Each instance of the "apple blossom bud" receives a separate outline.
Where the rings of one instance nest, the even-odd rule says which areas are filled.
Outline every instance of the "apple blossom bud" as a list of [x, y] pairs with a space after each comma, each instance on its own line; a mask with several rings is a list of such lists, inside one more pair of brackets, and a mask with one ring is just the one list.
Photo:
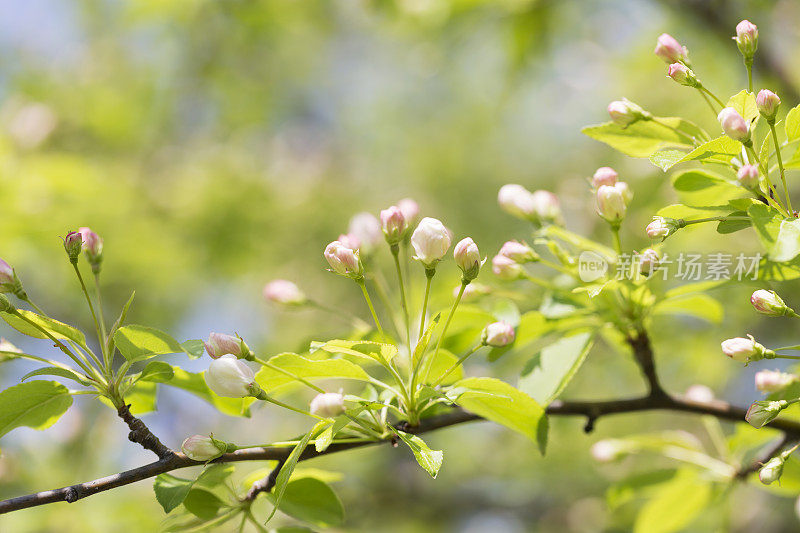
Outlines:
[[306, 296], [300, 288], [294, 283], [290, 281], [281, 279], [276, 279], [266, 284], [263, 290], [263, 294], [266, 299], [274, 303], [285, 305], [303, 305], [308, 301]]
[[82, 238], [82, 246], [93, 272], [98, 273], [99, 274], [103, 258], [103, 240], [99, 235], [87, 227], [81, 227], [78, 231]]
[[603, 463], [607, 463], [612, 462], [618, 459], [624, 454], [626, 446], [616, 439], [606, 439], [598, 441], [592, 445], [590, 452], [593, 458], [597, 461]]
[[618, 174], [612, 167], [600, 167], [595, 172], [592, 178], [592, 186], [596, 188], [602, 185], [612, 185], [617, 184]]
[[639, 258], [640, 272], [645, 276], [649, 276], [660, 266], [660, 258], [657, 252], [650, 248], [642, 252]]
[[346, 234], [340, 234], [337, 239], [342, 245], [355, 251], [360, 249], [361, 245], [360, 239], [350, 232]]
[[652, 221], [646, 228], [646, 233], [650, 239], [661, 239], [662, 241], [668, 236], [672, 234], [685, 225], [680, 221], [672, 218], [659, 216], [654, 216]]
[[627, 206], [632, 200], [634, 195], [632, 191], [626, 182], [620, 181], [613, 185], [614, 189], [615, 187], [621, 193], [626, 205]]
[[741, 337], [728, 339], [722, 342], [721, 346], [723, 353], [735, 361], [747, 364], [751, 362], [766, 358], [770, 359], [775, 357], [775, 352], [767, 349], [762, 345], [754, 340], [749, 334], [747, 339]]
[[255, 380], [254, 372], [245, 362], [238, 359], [235, 355], [226, 354], [212, 361], [204, 375], [205, 380], [209, 388], [219, 396], [236, 398], [252, 396], [257, 396], [262, 392]]
[[777, 111], [781, 101], [777, 94], [767, 89], [762, 89], [756, 97], [756, 104], [760, 114], [769, 122], [770, 121], [774, 122]]
[[502, 280], [511, 281], [521, 278], [524, 274], [522, 266], [513, 260], [503, 255], [495, 255], [492, 260], [492, 272]]
[[645, 111], [638, 105], [625, 99], [618, 101], [613, 101], [607, 106], [607, 110], [612, 121], [616, 124], [624, 128], [638, 121], [652, 118], [652, 115]]
[[533, 204], [534, 212], [537, 218], [536, 222], [541, 223], [557, 224], [562, 222], [562, 216], [559, 199], [556, 195], [551, 192], [543, 190], [537, 190], [532, 193], [531, 199]]
[[444, 257], [451, 245], [451, 237], [449, 232], [442, 222], [437, 219], [429, 217], [425, 217], [420, 222], [411, 237], [411, 243], [416, 254], [414, 259], [418, 260], [429, 270], [434, 269], [437, 263]]
[[786, 400], [769, 401], [769, 400], [755, 401], [750, 407], [745, 415], [745, 419], [749, 424], [758, 429], [775, 419], [779, 415], [781, 411], [789, 405]]
[[668, 67], [667, 76], [682, 85], [692, 87], [697, 87], [700, 85], [694, 72], [683, 64], [675, 62]]
[[773, 291], [761, 289], [753, 292], [750, 301], [756, 311], [763, 315], [776, 317], [779, 316], [793, 315], [794, 311], [786, 305], [782, 299]]
[[783, 471], [785, 461], [780, 455], [772, 458], [763, 465], [759, 471], [759, 479], [763, 484], [768, 485], [780, 479]]
[[484, 328], [481, 339], [483, 344], [495, 347], [504, 347], [514, 342], [515, 338], [515, 331], [513, 327], [505, 322], [501, 321], [491, 323]]
[[755, 385], [758, 390], [764, 393], [773, 393], [784, 389], [793, 383], [798, 380], [797, 376], [776, 370], [763, 370], [756, 373], [755, 378]]
[[366, 212], [355, 214], [351, 219], [348, 228], [348, 234], [357, 239], [358, 244], [355, 246], [346, 246], [353, 250], [357, 249], [365, 256], [369, 255], [374, 249], [382, 243], [383, 239], [383, 235], [380, 223], [376, 217], [370, 213]]
[[484, 261], [481, 260], [479, 249], [471, 237], [467, 237], [458, 242], [454, 248], [454, 257], [456, 265], [461, 269], [463, 274], [462, 279], [463, 282], [469, 282], [476, 278]]
[[751, 190], [759, 185], [759, 173], [757, 165], [744, 165], [737, 171], [737, 179], [740, 185]]
[[80, 233], [76, 231], [70, 231], [64, 239], [64, 247], [68, 255], [70, 262], [76, 265], [82, 248], [82, 237]]
[[342, 414], [345, 412], [344, 399], [343, 395], [340, 393], [321, 393], [314, 397], [310, 403], [310, 413], [319, 416], [327, 418], [333, 418]]
[[625, 199], [623, 195], [623, 191], [615, 186], [602, 185], [598, 189], [596, 193], [598, 214], [612, 224], [618, 224], [625, 216], [627, 207]]
[[395, 245], [399, 243], [403, 238], [407, 229], [406, 220], [402, 211], [398, 206], [393, 206], [380, 212], [380, 218], [383, 234], [388, 244]]
[[332, 272], [358, 280], [363, 278], [363, 266], [359, 257], [359, 253], [353, 249], [346, 246], [341, 241], [333, 241], [325, 247], [324, 256], [331, 268]]
[[732, 38], [735, 40], [740, 51], [746, 59], [751, 60], [755, 53], [758, 43], [758, 30], [756, 25], [747, 20], [743, 20], [736, 25], [736, 36]]
[[515, 217], [526, 220], [531, 220], [535, 215], [535, 206], [532, 193], [522, 186], [517, 184], [507, 184], [500, 188], [498, 195], [498, 203], [503, 210]]
[[9, 285], [13, 285], [15, 281], [15, 274], [13, 269], [8, 263], [1, 259], [0, 260], [0, 291], [5, 292], [9, 291], [2, 290], [2, 286]]
[[[480, 283], [472, 282], [464, 288], [462, 295], [462, 301], [471, 301], [487, 294], [491, 293], [491, 288]], [[463, 284], [458, 284], [452, 291], [453, 298], [456, 298], [461, 291]]]
[[205, 348], [209, 356], [215, 359], [227, 354], [231, 354], [238, 358], [250, 358], [252, 353], [247, 345], [240, 337], [221, 333], [211, 332], [208, 339], [204, 344]]
[[700, 403], [708, 403], [714, 400], [714, 392], [708, 387], [701, 384], [696, 384], [691, 386], [686, 390], [685, 397], [692, 401]]
[[748, 125], [742, 116], [733, 107], [724, 107], [718, 115], [718, 120], [725, 134], [732, 139], [744, 143], [750, 142], [750, 133]]
[[658, 37], [656, 46], [654, 51], [655, 55], [664, 61], [669, 64], [686, 60], [688, 56], [688, 50], [669, 34], [663, 33]]
[[4, 294], [0, 293], [0, 312], [12, 312], [16, 309], [14, 306]]
[[403, 214], [407, 229], [413, 226], [417, 222], [420, 210], [419, 206], [416, 201], [410, 198], [405, 198], [398, 201], [397, 206]]
[[535, 262], [540, 259], [534, 250], [524, 243], [516, 241], [508, 241], [503, 244], [498, 254], [508, 258], [517, 263]]
[[200, 435], [193, 435], [182, 442], [181, 449], [186, 456], [193, 460], [202, 462], [209, 461], [218, 457], [225, 453], [227, 449], [226, 443], [213, 438]]

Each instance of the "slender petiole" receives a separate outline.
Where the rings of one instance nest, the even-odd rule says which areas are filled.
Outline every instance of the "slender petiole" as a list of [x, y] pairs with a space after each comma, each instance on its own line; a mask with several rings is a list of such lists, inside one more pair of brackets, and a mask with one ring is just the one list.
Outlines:
[[370, 311], [381, 338], [385, 338], [385, 335], [378, 317], [374, 307], [365, 283], [364, 278], [360, 278], [362, 279], [356, 280], [358, 284], [361, 289]]
[[305, 379], [289, 371], [287, 371], [265, 360], [255, 357], [254, 360], [263, 366], [293, 379], [300, 382], [313, 389], [321, 393], [325, 393], [325, 390]]

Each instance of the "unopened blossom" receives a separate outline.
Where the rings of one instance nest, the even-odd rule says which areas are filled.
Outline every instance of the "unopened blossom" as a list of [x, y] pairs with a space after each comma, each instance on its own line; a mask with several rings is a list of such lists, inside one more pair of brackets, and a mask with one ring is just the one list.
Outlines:
[[681, 63], [675, 63], [669, 65], [667, 72], [668, 77], [669, 77], [681, 85], [692, 87], [698, 87], [699, 84], [696, 76], [692, 70]]
[[402, 241], [406, 231], [407, 225], [405, 217], [401, 209], [397, 206], [392, 206], [380, 212], [380, 220], [383, 234], [388, 244], [395, 245]]
[[612, 223], [619, 223], [625, 216], [627, 207], [627, 203], [622, 190], [614, 186], [603, 185], [598, 188], [596, 196], [597, 200], [597, 206], [598, 212], [603, 218]]
[[759, 479], [762, 484], [768, 485], [780, 479], [783, 471], [785, 461], [780, 455], [772, 458], [759, 469]]
[[797, 376], [776, 370], [761, 370], [755, 374], [755, 385], [758, 390], [764, 393], [773, 393], [784, 389], [797, 380]]
[[751, 335], [746, 338], [740, 337], [728, 339], [721, 343], [721, 348], [724, 354], [736, 361], [747, 364], [751, 362], [766, 358], [775, 358], [775, 352], [767, 349], [762, 345], [754, 340]]
[[512, 240], [504, 243], [499, 252], [499, 254], [508, 258], [515, 262], [519, 263], [534, 262], [539, 260], [538, 254], [528, 245], [522, 242]]
[[595, 189], [602, 185], [613, 185], [617, 183], [618, 178], [618, 174], [612, 167], [600, 167], [595, 172], [592, 178], [592, 185]]
[[285, 305], [302, 305], [308, 301], [306, 296], [302, 290], [294, 283], [288, 280], [280, 279], [276, 279], [268, 283], [264, 286], [263, 293], [265, 299], [274, 303]]
[[90, 258], [101, 256], [103, 249], [103, 240], [99, 235], [88, 227], [82, 227], [77, 231], [81, 234], [82, 240], [82, 245], [84, 250]]
[[7, 290], [3, 290], [3, 286], [9, 286], [15, 284], [15, 274], [13, 268], [4, 260], [0, 259], [0, 292], [8, 292]]
[[777, 111], [781, 101], [777, 94], [767, 89], [761, 89], [756, 97], [756, 104], [760, 114], [769, 121], [774, 121]]
[[410, 198], [405, 198], [397, 201], [397, 206], [401, 211], [406, 222], [406, 227], [409, 228], [413, 226], [417, 221], [420, 210], [418, 203]]
[[749, 424], [758, 429], [775, 419], [779, 415], [781, 411], [789, 405], [786, 400], [777, 400], [775, 401], [763, 400], [754, 402], [750, 407], [745, 415], [745, 419]]
[[659, 216], [654, 216], [652, 221], [648, 225], [645, 231], [649, 238], [662, 240], [676, 231], [681, 227], [680, 222], [677, 220], [672, 218]]
[[524, 275], [524, 271], [521, 265], [515, 261], [503, 255], [495, 255], [492, 260], [492, 270], [495, 275], [504, 280], [509, 281], [518, 279]]
[[483, 344], [495, 347], [502, 347], [514, 342], [515, 338], [515, 329], [509, 324], [502, 321], [491, 323], [485, 327], [482, 333], [482, 340]]
[[542, 223], [559, 223], [562, 217], [559, 198], [551, 192], [543, 190], [536, 190], [531, 195], [531, 199], [534, 213], [536, 218], [535, 222]]
[[640, 271], [644, 276], [649, 276], [660, 266], [660, 258], [657, 252], [651, 248], [649, 248], [642, 252], [639, 257]]
[[737, 172], [737, 182], [744, 187], [750, 189], [756, 188], [759, 183], [759, 171], [757, 166], [748, 164], [749, 165], [743, 165]]
[[750, 300], [755, 310], [761, 314], [774, 317], [788, 315], [793, 315], [794, 311], [786, 305], [784, 301], [774, 291], [762, 289], [753, 292]]
[[621, 193], [626, 205], [628, 205], [632, 201], [633, 197], [633, 192], [629, 186], [626, 182], [619, 181], [612, 186], [615, 188]]
[[444, 257], [451, 245], [451, 238], [450, 233], [444, 225], [437, 219], [429, 217], [425, 217], [420, 222], [411, 237], [411, 243], [416, 255], [414, 258], [420, 261], [429, 270], [435, 268], [436, 264]]
[[476, 278], [484, 261], [481, 258], [478, 247], [471, 237], [467, 237], [458, 242], [454, 248], [454, 257], [456, 265], [461, 269], [463, 274], [462, 278], [464, 282], [469, 282]]
[[310, 412], [315, 415], [327, 418], [333, 418], [345, 412], [344, 399], [342, 393], [321, 393], [314, 397], [310, 404]]
[[215, 359], [227, 354], [231, 354], [238, 358], [247, 358], [251, 356], [251, 351], [240, 337], [228, 334], [211, 332], [209, 336], [208, 340], [204, 342], [205, 349], [209, 356]]
[[352, 250], [360, 250], [361, 246], [361, 241], [355, 234], [351, 233], [344, 234], [340, 234], [337, 239], [343, 246]]
[[612, 121], [616, 124], [624, 128], [640, 120], [653, 118], [653, 117], [636, 104], [624, 99], [617, 101], [613, 101], [607, 106], [607, 110]]
[[360, 280], [363, 276], [363, 266], [359, 257], [359, 252], [346, 246], [341, 241], [333, 241], [325, 247], [324, 256], [330, 266], [332, 271], [338, 274]]
[[734, 107], [725, 107], [720, 112], [718, 116], [718, 120], [725, 134], [732, 139], [744, 143], [750, 142], [750, 131], [747, 123]]
[[209, 461], [218, 457], [227, 451], [227, 445], [221, 441], [212, 438], [207, 436], [198, 435], [194, 435], [184, 440], [180, 448], [186, 456], [195, 461]]
[[750, 59], [754, 56], [758, 43], [758, 30], [756, 25], [747, 20], [743, 20], [736, 25], [736, 35], [734, 38], [740, 51], [745, 58]]
[[668, 64], [684, 61], [688, 58], [688, 50], [669, 34], [663, 33], [658, 37], [656, 46], [654, 52], [656, 56], [660, 58]]
[[368, 255], [378, 246], [383, 242], [383, 235], [379, 221], [373, 214], [366, 212], [362, 212], [353, 216], [350, 220], [347, 233], [358, 239], [358, 245], [354, 247], [350, 246], [351, 249], [358, 249], [361, 254]]
[[696, 384], [691, 386], [686, 390], [685, 397], [692, 401], [700, 403], [708, 403], [714, 400], [714, 392], [708, 387], [701, 384]]
[[219, 396], [237, 398], [251, 396], [257, 396], [262, 392], [255, 380], [255, 375], [252, 369], [243, 361], [231, 354], [226, 354], [212, 361], [204, 375], [205, 380], [209, 388]]
[[498, 202], [501, 208], [508, 213], [518, 218], [530, 220], [536, 215], [533, 194], [521, 185], [515, 184], [507, 184], [500, 188], [498, 195]]
[[80, 233], [76, 231], [70, 231], [64, 239], [64, 247], [72, 264], [76, 264], [82, 248], [82, 237]]

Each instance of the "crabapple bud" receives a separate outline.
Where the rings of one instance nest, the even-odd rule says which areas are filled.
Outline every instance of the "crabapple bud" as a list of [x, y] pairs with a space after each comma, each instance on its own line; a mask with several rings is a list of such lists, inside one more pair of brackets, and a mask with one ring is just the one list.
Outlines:
[[642, 252], [639, 259], [640, 265], [640, 272], [645, 276], [649, 276], [660, 266], [660, 258], [657, 252], [650, 248]]
[[383, 240], [383, 235], [380, 222], [375, 216], [367, 212], [355, 214], [351, 219], [348, 226], [348, 234], [357, 239], [358, 244], [355, 246], [347, 246], [353, 250], [357, 249], [366, 256], [372, 252]]
[[406, 224], [406, 229], [410, 228], [414, 224], [415, 224], [418, 218], [420, 210], [419, 206], [416, 201], [410, 198], [405, 198], [398, 201], [397, 206], [401, 211], [404, 217]]
[[314, 397], [310, 403], [310, 412], [315, 415], [327, 418], [333, 418], [345, 412], [344, 401], [344, 396], [340, 393], [321, 393]]
[[211, 332], [209, 336], [208, 340], [204, 342], [205, 349], [209, 356], [215, 359], [227, 354], [231, 354], [238, 358], [243, 359], [249, 358], [252, 353], [247, 345], [240, 337], [227, 334]]
[[756, 428], [760, 428], [776, 418], [784, 408], [789, 405], [786, 400], [768, 401], [770, 400], [755, 401], [749, 408], [745, 416], [745, 420], [751, 425]]
[[744, 119], [737, 110], [731, 107], [725, 107], [720, 112], [718, 116], [718, 120], [725, 134], [732, 139], [744, 143], [750, 142], [750, 133], [748, 125]]
[[456, 244], [454, 251], [454, 257], [456, 265], [462, 270], [463, 274], [462, 278], [464, 282], [469, 282], [476, 278], [483, 263], [481, 259], [479, 250], [472, 238], [468, 237]]
[[794, 311], [786, 305], [782, 299], [774, 291], [761, 289], [753, 292], [750, 301], [756, 311], [763, 315], [776, 317], [778, 316], [793, 315]]
[[756, 373], [755, 378], [755, 385], [758, 390], [764, 393], [773, 393], [781, 390], [798, 380], [795, 375], [775, 370], [763, 370]]
[[630, 203], [633, 198], [633, 192], [630, 188], [626, 182], [620, 181], [613, 185], [613, 187], [620, 191], [625, 202], [626, 206]]
[[757, 48], [758, 42], [758, 30], [756, 25], [747, 20], [743, 20], [736, 25], [736, 36], [732, 38], [735, 40], [740, 51], [745, 58], [751, 60]]
[[535, 205], [533, 199], [533, 194], [524, 187], [517, 184], [507, 184], [500, 188], [498, 195], [498, 203], [503, 210], [515, 217], [528, 220], [535, 216]]
[[4, 290], [2, 286], [14, 284], [15, 280], [15, 274], [13, 269], [8, 263], [1, 259], [0, 260], [0, 292], [9, 292]]
[[451, 237], [449, 232], [442, 222], [437, 219], [429, 217], [425, 217], [420, 222], [411, 237], [411, 243], [416, 254], [414, 258], [420, 261], [429, 270], [435, 268], [435, 265], [444, 257], [451, 245]]
[[619, 126], [626, 127], [640, 120], [653, 118], [650, 114], [646, 112], [638, 105], [625, 99], [617, 101], [613, 101], [607, 106], [607, 110], [612, 121]]
[[348, 248], [355, 251], [361, 249], [361, 242], [359, 238], [352, 233], [348, 233], [344, 234], [340, 234], [337, 239], [341, 244]]
[[395, 245], [399, 243], [403, 238], [407, 228], [405, 216], [400, 208], [396, 206], [392, 206], [380, 212], [380, 218], [383, 234], [388, 244]]
[[82, 248], [82, 237], [80, 233], [76, 231], [70, 231], [64, 239], [64, 247], [71, 263], [76, 264]]
[[688, 51], [686, 47], [680, 45], [678, 41], [670, 35], [665, 32], [658, 37], [656, 46], [654, 51], [655, 55], [664, 61], [669, 64], [686, 60], [688, 55]]
[[756, 103], [759, 113], [768, 121], [774, 121], [777, 111], [781, 101], [777, 94], [767, 89], [762, 89], [756, 97]]
[[681, 85], [692, 87], [698, 87], [699, 84], [696, 76], [693, 71], [681, 63], [676, 62], [669, 65], [667, 73], [668, 77], [669, 77]]
[[363, 267], [357, 251], [348, 247], [339, 241], [333, 241], [325, 247], [324, 256], [330, 266], [332, 271], [343, 276], [359, 279], [363, 278]]
[[504, 280], [509, 281], [518, 279], [524, 275], [524, 271], [521, 265], [509, 258], [503, 255], [495, 255], [492, 260], [492, 270], [495, 275]]
[[600, 167], [595, 172], [592, 178], [592, 186], [596, 188], [602, 185], [612, 185], [617, 184], [618, 174], [612, 167]]
[[252, 396], [257, 396], [262, 392], [259, 386], [255, 381], [255, 374], [249, 366], [232, 354], [226, 354], [212, 361], [204, 375], [205, 380], [209, 388], [219, 396], [238, 398]]
[[499, 321], [490, 324], [485, 327], [482, 333], [482, 342], [483, 344], [495, 347], [503, 347], [514, 342], [515, 338], [515, 329], [509, 324], [503, 321]]
[[541, 223], [557, 223], [562, 219], [560, 204], [557, 196], [549, 191], [541, 190], [536, 190], [531, 195], [531, 199], [533, 206], [533, 211], [536, 217], [536, 222]]
[[186, 456], [193, 460], [203, 462], [212, 460], [226, 452], [228, 446], [221, 441], [206, 436], [198, 435], [194, 435], [184, 440], [180, 448]]
[[784, 458], [777, 456], [772, 458], [763, 465], [759, 471], [759, 479], [763, 484], [768, 485], [780, 479], [784, 466]]
[[708, 387], [701, 384], [696, 384], [691, 386], [686, 390], [685, 397], [692, 401], [700, 403], [708, 403], [714, 400], [714, 392]]
[[721, 343], [721, 348], [724, 354], [736, 361], [747, 364], [751, 362], [766, 358], [774, 358], [775, 352], [767, 349], [762, 345], [754, 340], [753, 336], [749, 336], [745, 338], [740, 337], [728, 339]]
[[524, 243], [512, 240], [504, 243], [499, 252], [499, 255], [504, 256], [515, 262], [519, 263], [534, 262], [539, 260], [539, 257], [534, 250]]
[[649, 238], [654, 239], [659, 239], [663, 240], [668, 236], [672, 234], [680, 228], [681, 226], [678, 220], [666, 217], [658, 216], [654, 216], [652, 221], [648, 225], [645, 231]]
[[615, 186], [602, 185], [598, 189], [596, 193], [598, 213], [605, 219], [611, 223], [619, 223], [625, 216], [627, 207], [623, 191]]
[[93, 272], [97, 273], [99, 272], [103, 257], [103, 242], [102, 238], [88, 227], [81, 227], [78, 231], [82, 238], [82, 247], [92, 268]]
[[737, 172], [737, 179], [740, 185], [751, 190], [759, 185], [759, 172], [757, 166], [748, 164], [749, 165], [743, 165]]
[[269, 301], [280, 304], [287, 305], [301, 305], [307, 302], [307, 297], [299, 287], [294, 283], [288, 280], [276, 279], [266, 284], [263, 290], [264, 297]]

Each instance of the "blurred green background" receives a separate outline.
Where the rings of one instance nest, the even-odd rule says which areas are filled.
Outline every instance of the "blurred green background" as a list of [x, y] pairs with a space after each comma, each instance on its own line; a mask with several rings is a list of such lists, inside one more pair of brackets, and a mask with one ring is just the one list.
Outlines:
[[[675, 201], [667, 176], [646, 161], [627, 159], [580, 134], [580, 126], [607, 120], [604, 105], [625, 95], [659, 116], [683, 115], [716, 132], [717, 126], [699, 96], [667, 79], [664, 64], [651, 53], [658, 35], [667, 31], [688, 47], [698, 76], [719, 95], [733, 95], [745, 84], [745, 71], [731, 36], [739, 19], [748, 18], [761, 28], [756, 85], [772, 87], [793, 107], [797, 99], [800, 4], [793, 1], [655, 1], [417, 0], [377, 1], [5, 0], [0, 13], [0, 256], [16, 268], [32, 297], [55, 316], [88, 329], [91, 323], [57, 236], [87, 224], [105, 238], [104, 290], [109, 316], [136, 290], [131, 321], [164, 329], [181, 339], [206, 337], [209, 331], [238, 332], [265, 354], [302, 348], [308, 340], [341, 333], [342, 325], [329, 315], [308, 311], [285, 313], [264, 303], [260, 288], [274, 276], [293, 279], [318, 300], [368, 316], [355, 286], [326, 272], [322, 251], [359, 211], [377, 212], [404, 197], [416, 198], [424, 215], [441, 218], [459, 237], [469, 235], [491, 256], [506, 239], [526, 237], [526, 225], [501, 213], [495, 200], [498, 187], [509, 182], [553, 190], [560, 196], [569, 228], [608, 241], [584, 180], [599, 166], [613, 165], [636, 192], [622, 235], [627, 248], [645, 248], [643, 228], [657, 208]], [[446, 450], [440, 478], [432, 481], [405, 453], [382, 447], [335, 455], [306, 465], [346, 474], [336, 485], [348, 512], [345, 531], [560, 532], [628, 531], [640, 502], [609, 510], [603, 495], [609, 484], [642, 466], [636, 459], [610, 466], [593, 464], [587, 449], [599, 438], [670, 427], [703, 433], [698, 418], [650, 413], [601, 420], [594, 434], [584, 435], [581, 420], [552, 420], [550, 453], [544, 460], [524, 438], [487, 423], [453, 428], [426, 437], [432, 448]], [[111, 410], [79, 397], [76, 406], [45, 434], [22, 428], [2, 439], [0, 496], [8, 497], [91, 479], [151, 461], [150, 455], [127, 442], [125, 429]], [[753, 370], [732, 365], [719, 354], [718, 341], [747, 332], [795, 345], [790, 332], [756, 320], [744, 302], [753, 287], [739, 285], [716, 292], [727, 312], [722, 326], [678, 319], [657, 321], [655, 351], [667, 388], [678, 393], [695, 382], [711, 386], [719, 396], [744, 405], [759, 397], [752, 384]], [[156, 531], [163, 517], [148, 480], [75, 503], [46, 506], [0, 517], [0, 530], [19, 532]], [[173, 448], [190, 434], [213, 431], [232, 440], [281, 440], [301, 430], [302, 421], [270, 407], [248, 419], [226, 418], [186, 393], [162, 390], [157, 411], [144, 419]], [[743, 486], [726, 502], [717, 502], [692, 531], [795, 531], [794, 500]], [[600, 344], [566, 392], [567, 397], [595, 398], [643, 389], [632, 359]], [[666, 250], [755, 250], [751, 231], [723, 237], [703, 227], [671, 240]], [[477, 357], [468, 369], [514, 380], [529, 354], [520, 353], [492, 365]], [[446, 308], [458, 277], [451, 263], [438, 275], [433, 308]], [[6, 388], [35, 366], [18, 361], [0, 367], [0, 383]], [[0, 333], [28, 351], [47, 354], [49, 346], [19, 338], [3, 325]], [[797, 283], [779, 287], [788, 303], [800, 301]], [[186, 368], [199, 372], [207, 363], [186, 360]], [[265, 465], [239, 465], [239, 474]], [[487, 268], [478, 281], [493, 283]], [[423, 273], [414, 268], [418, 288]]]

